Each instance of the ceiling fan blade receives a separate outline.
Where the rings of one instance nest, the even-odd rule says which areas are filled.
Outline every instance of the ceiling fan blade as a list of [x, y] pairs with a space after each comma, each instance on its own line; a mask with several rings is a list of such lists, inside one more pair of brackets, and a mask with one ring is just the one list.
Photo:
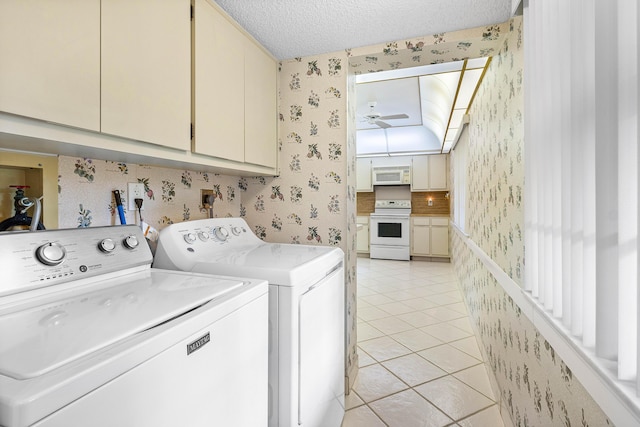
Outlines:
[[376, 122], [375, 120], [375, 124], [379, 126], [379, 127], [384, 129], [392, 127], [392, 126], [387, 123], [386, 123], [382, 121], [377, 120]]
[[378, 118], [384, 120], [399, 119], [403, 119], [408, 118], [410, 117], [406, 114], [396, 114], [394, 115], [382, 116]]

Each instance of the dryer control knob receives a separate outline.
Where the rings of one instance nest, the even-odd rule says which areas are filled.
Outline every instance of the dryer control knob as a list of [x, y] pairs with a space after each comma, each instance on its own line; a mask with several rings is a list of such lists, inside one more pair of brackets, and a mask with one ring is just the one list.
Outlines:
[[216, 227], [213, 232], [214, 236], [214, 238], [220, 241], [226, 241], [229, 235], [229, 233], [226, 228], [222, 227]]
[[210, 236], [208, 232], [206, 232], [202, 231], [198, 233], [198, 237], [201, 241], [205, 242], [210, 239]]
[[64, 260], [66, 256], [66, 251], [63, 246], [57, 243], [47, 243], [37, 248], [36, 252], [36, 256], [39, 261], [43, 264], [50, 266], [55, 266], [61, 264]]
[[183, 236], [186, 243], [191, 244], [195, 242], [196, 240], [196, 235], [193, 233], [188, 233]]
[[124, 246], [129, 249], [134, 249], [139, 245], [139, 241], [135, 235], [128, 235], [123, 241]]
[[98, 245], [98, 247], [102, 252], [109, 253], [115, 250], [116, 246], [114, 240], [110, 238], [106, 238], [106, 239], [101, 240]]
[[233, 235], [238, 236], [241, 234], [242, 230], [241, 228], [237, 226], [233, 226], [231, 230], [232, 230]]

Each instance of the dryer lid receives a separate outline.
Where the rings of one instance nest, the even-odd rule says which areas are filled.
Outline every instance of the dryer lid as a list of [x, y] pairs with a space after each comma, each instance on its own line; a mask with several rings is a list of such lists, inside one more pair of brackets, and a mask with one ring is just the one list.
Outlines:
[[344, 257], [342, 250], [336, 247], [272, 243], [262, 243], [257, 245], [234, 246], [233, 250], [210, 252], [198, 258], [195, 264], [191, 270], [196, 272], [248, 277], [266, 280], [272, 285], [293, 286], [311, 284], [323, 277], [343, 261]]
[[242, 279], [224, 278], [148, 269], [146, 271], [123, 276], [93, 284], [90, 291], [80, 291], [62, 299], [26, 303], [19, 306], [0, 310], [0, 334], [2, 341], [0, 348], [0, 374], [17, 379], [26, 379], [39, 376], [131, 336], [173, 319], [243, 285]]

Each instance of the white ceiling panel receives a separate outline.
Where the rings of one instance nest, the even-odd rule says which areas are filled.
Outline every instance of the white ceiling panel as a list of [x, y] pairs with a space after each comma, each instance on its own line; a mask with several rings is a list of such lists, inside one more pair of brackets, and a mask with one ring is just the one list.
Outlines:
[[356, 100], [357, 129], [374, 129], [379, 127], [375, 124], [370, 124], [365, 117], [371, 112], [370, 103], [375, 103], [374, 111], [382, 116], [387, 116], [401, 114], [406, 114], [409, 118], [403, 119], [382, 120], [390, 125], [395, 126], [409, 126], [422, 124], [419, 86], [418, 78], [412, 77], [360, 84], [356, 85]]

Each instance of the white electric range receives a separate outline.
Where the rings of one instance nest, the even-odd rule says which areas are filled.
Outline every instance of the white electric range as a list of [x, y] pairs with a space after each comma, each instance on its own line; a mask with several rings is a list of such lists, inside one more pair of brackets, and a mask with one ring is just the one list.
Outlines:
[[410, 260], [410, 226], [411, 200], [376, 200], [374, 213], [370, 213], [370, 258], [379, 259], [404, 260]]
[[266, 281], [151, 269], [152, 255], [140, 229], [134, 225], [48, 231], [0, 233], [0, 346], [0, 425], [7, 427], [39, 426], [44, 427], [88, 425], [105, 427], [122, 426], [266, 426], [268, 414], [268, 328], [268, 289]]

